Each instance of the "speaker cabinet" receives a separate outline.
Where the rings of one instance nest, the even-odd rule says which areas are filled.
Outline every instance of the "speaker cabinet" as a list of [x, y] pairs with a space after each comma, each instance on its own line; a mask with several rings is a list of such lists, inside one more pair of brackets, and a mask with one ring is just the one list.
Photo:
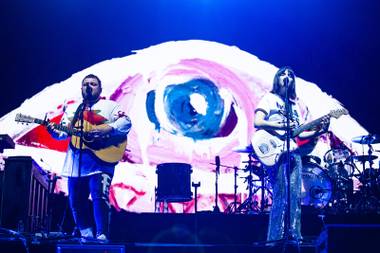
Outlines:
[[36, 232], [46, 227], [47, 223], [47, 217], [49, 182], [48, 175], [44, 172], [32, 158], [27, 156], [17, 156], [15, 157], [10, 157], [5, 160], [5, 168], [2, 174], [1, 183], [0, 226], [21, 232]]
[[359, 252], [379, 252], [379, 245], [378, 241], [380, 237], [380, 224], [328, 224], [325, 228], [321, 233], [318, 239], [317, 248], [317, 252], [324, 253]]

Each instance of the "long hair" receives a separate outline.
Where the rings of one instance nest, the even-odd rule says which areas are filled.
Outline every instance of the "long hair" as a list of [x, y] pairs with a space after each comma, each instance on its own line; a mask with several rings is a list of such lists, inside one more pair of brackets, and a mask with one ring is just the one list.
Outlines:
[[289, 71], [291, 76], [293, 77], [291, 82], [288, 85], [288, 96], [290, 100], [296, 100], [297, 97], [295, 87], [295, 77], [296, 79], [294, 72], [290, 67], [286, 66], [281, 68], [276, 72], [276, 73], [274, 77], [273, 84], [273, 86], [271, 92], [272, 93], [279, 95], [281, 95], [279, 93], [281, 86], [279, 83], [281, 74], [287, 70]]

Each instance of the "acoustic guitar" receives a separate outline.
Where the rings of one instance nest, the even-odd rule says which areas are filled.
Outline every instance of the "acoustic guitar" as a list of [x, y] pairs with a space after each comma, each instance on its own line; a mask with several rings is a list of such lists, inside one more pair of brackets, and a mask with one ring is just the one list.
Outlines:
[[[80, 129], [74, 127], [69, 127], [59, 124], [54, 124], [55, 129], [62, 131], [68, 134], [71, 138], [70, 145], [75, 149], [80, 149], [81, 145], [83, 150], [89, 151], [99, 159], [103, 162], [110, 164], [116, 164], [123, 157], [127, 144], [127, 138], [125, 137], [107, 135], [96, 133], [91, 132], [92, 129], [100, 129], [106, 127], [106, 124], [97, 125], [93, 125], [88, 122], [85, 123], [89, 126], [89, 129], [85, 131], [81, 131]], [[49, 120], [44, 120], [25, 115], [19, 113], [16, 115], [15, 120], [16, 122], [27, 123], [34, 123], [46, 126], [50, 123]], [[82, 139], [82, 146], [81, 143], [81, 137]]]

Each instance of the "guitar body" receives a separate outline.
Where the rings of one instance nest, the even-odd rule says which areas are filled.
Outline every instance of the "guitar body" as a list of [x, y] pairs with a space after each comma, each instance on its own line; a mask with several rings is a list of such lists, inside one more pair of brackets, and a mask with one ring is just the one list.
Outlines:
[[[260, 162], [267, 166], [271, 166], [275, 165], [278, 161], [280, 157], [286, 150], [286, 141], [282, 140], [278, 137], [270, 133], [265, 130], [257, 130], [254, 134], [251, 140], [252, 145], [256, 155]], [[291, 139], [290, 142], [290, 150], [292, 151], [297, 148], [297, 144]]]
[[[82, 149], [90, 151], [98, 158], [102, 161], [107, 163], [114, 164], [115, 164], [122, 159], [125, 150], [127, 145], [127, 140], [126, 140], [121, 143], [103, 148], [93, 148], [93, 143], [84, 141]], [[80, 148], [79, 137], [75, 136], [72, 136], [71, 141], [71, 143], [70, 141], [72, 147], [78, 149]]]
[[[99, 140], [93, 141], [86, 139], [86, 132], [91, 131], [95, 126], [85, 121], [86, 131], [83, 140], [82, 149], [90, 151], [99, 159], [104, 162], [112, 164], [115, 164], [122, 159], [125, 150], [127, 145], [127, 139], [115, 140], [116, 139], [111, 140], [107, 136], [103, 139], [99, 137]], [[70, 143], [72, 148], [76, 149], [80, 149], [80, 136], [72, 135]], [[107, 127], [104, 123], [103, 125], [97, 125], [96, 127], [97, 129]]]

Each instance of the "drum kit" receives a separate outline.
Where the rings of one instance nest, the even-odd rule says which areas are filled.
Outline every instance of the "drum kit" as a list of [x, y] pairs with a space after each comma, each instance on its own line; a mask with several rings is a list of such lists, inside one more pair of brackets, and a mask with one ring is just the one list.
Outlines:
[[[360, 155], [357, 155], [347, 148], [335, 148], [331, 149], [324, 154], [323, 160], [316, 156], [312, 156], [308, 155], [303, 157], [302, 182], [302, 195], [301, 203], [305, 206], [310, 206], [325, 211], [335, 213], [362, 213], [375, 212], [380, 213], [380, 177], [379, 168], [374, 168], [374, 160], [379, 157], [373, 154], [374, 150], [372, 144], [380, 143], [380, 135], [369, 134], [353, 138], [352, 142], [363, 145], [368, 147], [367, 152]], [[244, 153], [248, 154], [248, 160], [243, 162], [247, 164], [242, 170], [249, 175], [244, 177], [247, 184], [248, 196], [246, 200], [238, 205], [234, 203], [234, 207], [228, 211], [238, 213], [261, 212], [265, 212], [271, 204], [271, 190], [269, 176], [265, 168], [256, 157], [251, 145], [243, 149], [235, 150], [235, 152]]]

